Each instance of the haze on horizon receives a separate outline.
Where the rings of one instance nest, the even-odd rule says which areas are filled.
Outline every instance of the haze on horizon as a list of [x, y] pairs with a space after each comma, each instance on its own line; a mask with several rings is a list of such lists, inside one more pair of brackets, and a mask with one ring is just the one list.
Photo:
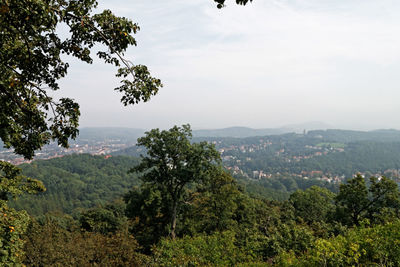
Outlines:
[[246, 6], [236, 6], [233, 0], [227, 2], [227, 7], [219, 11], [212, 0], [147, 0], [125, 1], [100, 0], [100, 9], [111, 8], [117, 15], [128, 17], [140, 25], [141, 30], [136, 36], [138, 47], [130, 48], [125, 57], [137, 64], [144, 64], [149, 67], [153, 75], [163, 81], [164, 87], [150, 102], [131, 107], [124, 107], [119, 101], [120, 95], [112, 89], [119, 85], [114, 77], [115, 69], [98, 61], [90, 66], [73, 61], [68, 75], [61, 83], [62, 90], [58, 94], [76, 99], [81, 105], [81, 127], [94, 127], [167, 128], [177, 124], [189, 123], [196, 129], [242, 126], [256, 128], [273, 128], [313, 121], [323, 122], [335, 128], [356, 129], [400, 128], [400, 89], [400, 34], [400, 1], [388, 0], [273, 0], [269, 1], [255, 0]]

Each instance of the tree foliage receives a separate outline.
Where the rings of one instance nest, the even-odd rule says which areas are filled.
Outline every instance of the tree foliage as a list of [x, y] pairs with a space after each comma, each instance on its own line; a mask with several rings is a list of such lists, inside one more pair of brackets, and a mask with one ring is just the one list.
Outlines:
[[[32, 1], [22, 0], [5, 0], [0, 3], [0, 57], [0, 137], [6, 147], [13, 147], [16, 153], [32, 159], [34, 151], [53, 140], [57, 140], [59, 144], [66, 147], [68, 143], [68, 138], [75, 138], [78, 133], [79, 105], [69, 98], [53, 99], [50, 92], [59, 89], [58, 80], [67, 75], [69, 63], [64, 60], [63, 54], [69, 55], [87, 63], [93, 63], [93, 51], [95, 46], [100, 45], [106, 49], [97, 51], [97, 56], [105, 62], [118, 68], [116, 76], [122, 78], [120, 86], [115, 89], [123, 94], [121, 100], [124, 105], [133, 104], [143, 101], [148, 101], [152, 95], [156, 94], [162, 85], [160, 80], [151, 77], [147, 67], [142, 65], [135, 65], [122, 56], [129, 46], [136, 45], [136, 41], [133, 35], [140, 29], [137, 24], [126, 18], [116, 16], [109, 10], [105, 10], [99, 13], [94, 13], [98, 1], [92, 0], [77, 1], [73, 0], [36, 0]], [[61, 27], [70, 31], [64, 38], [59, 32]]]
[[126, 216], [131, 219], [131, 231], [142, 246], [145, 252], [149, 253], [152, 246], [158, 242], [161, 238], [168, 235], [169, 231], [168, 226], [171, 220], [170, 215], [170, 208], [171, 202], [168, 194], [165, 189], [159, 188], [149, 185], [133, 188], [129, 193], [124, 196], [124, 199], [126, 203]]
[[27, 229], [29, 221], [29, 217], [25, 211], [17, 211], [8, 207], [7, 200], [11, 197], [15, 198], [23, 193], [34, 193], [44, 191], [45, 189], [42, 183], [34, 179], [29, 178], [21, 174], [21, 170], [8, 163], [0, 161], [0, 264], [7, 266], [13, 266], [21, 263], [21, 259], [24, 253], [22, 249], [24, 243], [21, 238], [25, 233]]
[[365, 225], [349, 230], [346, 234], [326, 239], [317, 239], [313, 244], [313, 248], [308, 251], [299, 257], [295, 257], [293, 251], [282, 254], [277, 262], [281, 266], [398, 266], [400, 259], [400, 245], [399, 247], [400, 233], [398, 230], [400, 226], [400, 222], [397, 220], [387, 224], [371, 226]]
[[24, 211], [16, 211], [6, 205], [4, 201], [0, 201], [0, 264], [4, 266], [17, 266], [21, 264], [21, 260], [24, 255], [23, 247], [24, 243], [22, 239], [23, 235], [25, 234], [28, 227], [29, 222], [29, 218], [28, 214]]
[[369, 187], [367, 187], [365, 180], [361, 175], [357, 175], [357, 176], [347, 181], [347, 183], [340, 186], [340, 191], [336, 198], [337, 206], [337, 212], [336, 210], [338, 220], [348, 225], [359, 225], [363, 219], [369, 219], [373, 221], [381, 220], [385, 220], [384, 216], [398, 216], [400, 209], [400, 193], [397, 184], [393, 181], [385, 177], [384, 177], [379, 181], [376, 177], [371, 177]]
[[[237, 219], [240, 212], [246, 212], [238, 209], [244, 206], [243, 193], [239, 191], [238, 187], [233, 178], [227, 173], [221, 171], [217, 171], [211, 174], [208, 180], [186, 189], [179, 206], [179, 211], [177, 214], [177, 225], [176, 232], [177, 236], [192, 235], [199, 233], [204, 233], [211, 234], [217, 231], [224, 231], [236, 229], [238, 225]], [[150, 184], [146, 184], [135, 188], [125, 195], [125, 200], [127, 204], [126, 214], [132, 221], [131, 230], [140, 244], [144, 247], [144, 251], [148, 253], [151, 246], [159, 242], [161, 238], [167, 236], [170, 231], [169, 227], [171, 220], [171, 213], [172, 199], [165, 188], [155, 186]]]
[[97, 232], [106, 235], [111, 233], [115, 233], [118, 231], [123, 231], [126, 224], [125, 209], [124, 201], [123, 203], [121, 199], [120, 201], [115, 201], [112, 203], [107, 203], [104, 207], [100, 206], [95, 208], [92, 208], [81, 213], [79, 221], [81, 228], [89, 232]]
[[213, 145], [206, 142], [196, 143], [190, 143], [191, 133], [190, 125], [184, 125], [181, 127], [175, 126], [168, 130], [164, 130], [154, 129], [146, 133], [146, 136], [138, 139], [138, 146], [144, 146], [147, 150], [147, 156], [142, 156], [142, 160], [138, 166], [134, 167], [131, 171], [141, 173], [141, 179], [145, 186], [150, 185], [156, 188], [167, 193], [170, 201], [169, 213], [170, 223], [170, 236], [175, 239], [176, 220], [186, 189], [189, 184], [200, 183], [207, 180], [212, 172], [215, 171], [215, 165], [220, 163], [220, 156]]
[[7, 201], [10, 196], [14, 198], [24, 193], [31, 193], [44, 192], [45, 190], [43, 183], [35, 179], [30, 178], [25, 176], [21, 174], [21, 170], [13, 165], [9, 163], [0, 161], [0, 201]]
[[73, 220], [68, 220], [69, 229], [66, 229], [55, 220], [48, 218], [43, 224], [33, 221], [30, 226], [30, 230], [25, 239], [26, 243], [24, 249], [26, 252], [23, 263], [29, 266], [144, 266], [147, 260], [145, 256], [137, 252], [139, 246], [135, 238], [125, 231], [119, 231], [106, 235], [96, 232], [91, 232], [81, 231]]
[[158, 263], [161, 266], [235, 266], [239, 263], [247, 262], [253, 259], [246, 251], [238, 249], [235, 244], [235, 236], [234, 232], [226, 231], [228, 232], [219, 232], [209, 235], [199, 235], [192, 238], [188, 236], [174, 240], [164, 238], [154, 252], [154, 261]]
[[38, 160], [28, 164], [21, 165], [22, 173], [27, 176], [35, 177], [43, 182], [47, 189], [46, 192], [33, 195], [22, 195], [17, 199], [11, 201], [10, 206], [19, 210], [24, 209], [31, 215], [38, 216], [51, 212], [62, 212], [68, 214], [76, 214], [77, 210], [87, 208], [93, 208], [99, 205], [105, 206], [106, 203], [122, 196], [130, 190], [134, 185], [138, 185], [140, 181], [136, 176], [127, 173], [132, 166], [138, 164], [139, 159], [131, 157], [117, 156], [106, 159], [102, 156], [94, 156], [86, 154], [73, 155], [47, 160]]
[[303, 191], [299, 190], [292, 194], [289, 199], [290, 203], [293, 205], [295, 217], [296, 215], [306, 222], [310, 224], [314, 222], [324, 222], [328, 220], [328, 216], [333, 212], [335, 207], [334, 200], [335, 194], [325, 188], [317, 187], [318, 186], [313, 186]]
[[188, 198], [191, 201], [187, 201], [181, 218], [183, 225], [180, 230], [183, 234], [187, 234], [206, 233], [210, 234], [218, 231], [219, 232], [236, 229], [237, 227], [237, 222], [235, 219], [239, 211], [238, 210], [243, 201], [243, 194], [239, 189], [237, 184], [234, 179], [227, 173], [223, 170], [210, 174], [210, 179], [206, 182], [201, 184], [196, 190], [191, 192]]
[[[219, 9], [225, 6], [224, 5], [224, 4], [226, 0], [214, 0], [217, 4], [217, 6]], [[245, 5], [249, 2], [251, 2], [254, 0], [236, 0], [236, 3], [240, 5]]]

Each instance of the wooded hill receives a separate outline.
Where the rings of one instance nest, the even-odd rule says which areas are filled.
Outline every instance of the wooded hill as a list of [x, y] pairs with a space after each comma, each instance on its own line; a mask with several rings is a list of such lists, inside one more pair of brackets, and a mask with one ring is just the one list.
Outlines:
[[73, 155], [55, 159], [34, 161], [33, 163], [21, 165], [24, 174], [42, 181], [47, 189], [46, 192], [40, 193], [36, 195], [26, 195], [22, 196], [16, 201], [12, 202], [12, 206], [21, 209], [27, 210], [29, 214], [36, 215], [40, 215], [50, 212], [58, 211], [64, 213], [71, 214], [77, 209], [90, 208], [99, 205], [103, 205], [108, 202], [121, 197], [131, 189], [134, 185], [138, 185], [139, 181], [134, 174], [128, 174], [129, 169], [138, 164], [139, 160], [135, 158], [123, 156], [112, 157], [105, 159], [104, 156], [94, 156], [86, 154], [80, 155]]
[[[29, 214], [37, 216], [50, 212], [60, 212], [68, 214], [73, 214], [82, 209], [90, 208], [104, 204], [115, 199], [120, 198], [134, 186], [139, 184], [139, 180], [135, 174], [128, 174], [128, 170], [137, 165], [140, 161], [138, 158], [126, 156], [114, 156], [106, 159], [104, 156], [94, 156], [86, 154], [74, 155], [48, 160], [41, 160], [28, 164], [21, 165], [24, 174], [30, 177], [36, 178], [42, 181], [46, 187], [48, 191], [34, 195], [23, 195], [16, 201], [11, 201], [11, 206], [21, 210], [27, 210]], [[298, 189], [304, 190], [314, 185], [325, 187], [333, 191], [337, 191], [337, 185], [333, 185], [325, 182], [313, 179], [307, 180], [297, 177], [285, 176], [287, 177], [277, 177], [256, 181], [240, 176], [236, 176], [238, 184], [247, 192], [252, 195], [265, 198], [271, 200], [284, 200], [288, 199], [290, 194], [294, 192]]]

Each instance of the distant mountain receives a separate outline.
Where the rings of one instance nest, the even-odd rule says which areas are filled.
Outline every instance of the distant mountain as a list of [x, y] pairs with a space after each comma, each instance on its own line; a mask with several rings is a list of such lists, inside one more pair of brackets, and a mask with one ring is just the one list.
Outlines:
[[321, 122], [305, 122], [307, 123], [287, 125], [277, 128], [265, 128], [257, 129], [246, 127], [231, 127], [219, 129], [215, 129], [193, 130], [193, 137], [228, 137], [241, 138], [259, 136], [273, 135], [277, 135], [289, 133], [303, 133], [304, 131], [317, 130], [323, 130], [332, 128], [332, 126]]
[[293, 132], [293, 130], [288, 128], [272, 128], [260, 129], [256, 129], [245, 127], [228, 127], [230, 128], [216, 129], [193, 130], [193, 137], [231, 137], [240, 138], [256, 136], [275, 135]]
[[[374, 142], [400, 142], [400, 131], [391, 129], [386, 130], [362, 131], [332, 129], [324, 130], [316, 130], [308, 131], [305, 135], [301, 134], [297, 134], [293, 131], [285, 130], [285, 128], [275, 129], [255, 129], [243, 127], [230, 127], [230, 128], [210, 130], [193, 130], [194, 142], [207, 141], [212, 142], [216, 140], [221, 141], [222, 139], [225, 144], [237, 145], [240, 144], [247, 144], [256, 137], [261, 137], [273, 139], [281, 139], [285, 142], [290, 141], [296, 142], [303, 141], [308, 139], [320, 142], [325, 142], [344, 143], [369, 141]], [[138, 157], [142, 154], [145, 154], [145, 149], [142, 147], [133, 146], [111, 153], [114, 155], [125, 155]]]
[[281, 129], [289, 129], [292, 131], [290, 132], [302, 133], [305, 129], [306, 131], [315, 130], [323, 130], [335, 128], [332, 125], [317, 121], [310, 121], [312, 122], [308, 122], [297, 124], [292, 124], [286, 125], [281, 127]]

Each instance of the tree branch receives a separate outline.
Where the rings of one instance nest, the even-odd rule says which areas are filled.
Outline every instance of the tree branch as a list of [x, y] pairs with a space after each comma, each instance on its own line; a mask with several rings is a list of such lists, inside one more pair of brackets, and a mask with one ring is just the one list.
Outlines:
[[[35, 88], [41, 92], [45, 97], [48, 101], [52, 110], [54, 116], [56, 116], [56, 113], [54, 109], [53, 104], [57, 106], [57, 105], [58, 104], [51, 100], [51, 98], [46, 94], [48, 93], [37, 85], [29, 81], [27, 81], [30, 86]], [[23, 77], [24, 76], [13, 68], [7, 65], [4, 65], [16, 74], [21, 77]], [[19, 106], [21, 109], [23, 108], [19, 105]], [[17, 103], [19, 104], [18, 100]], [[25, 108], [24, 110], [26, 110]]]
[[[134, 64], [130, 61], [124, 58], [119, 52], [114, 49], [113, 48], [110, 42], [104, 34], [103, 32], [98, 29], [93, 25], [90, 23], [86, 23], [89, 27], [100, 35], [106, 44], [109, 48], [111, 52], [111, 53], [115, 53], [122, 62], [130, 71], [130, 74], [131, 72], [133, 78], [135, 78], [135, 74], [131, 69]], [[71, 17], [82, 21], [83, 23], [84, 21], [85, 17], [80, 17], [70, 13], [66, 13], [66, 15]], [[60, 10], [54, 8], [52, 9], [60, 14]]]

